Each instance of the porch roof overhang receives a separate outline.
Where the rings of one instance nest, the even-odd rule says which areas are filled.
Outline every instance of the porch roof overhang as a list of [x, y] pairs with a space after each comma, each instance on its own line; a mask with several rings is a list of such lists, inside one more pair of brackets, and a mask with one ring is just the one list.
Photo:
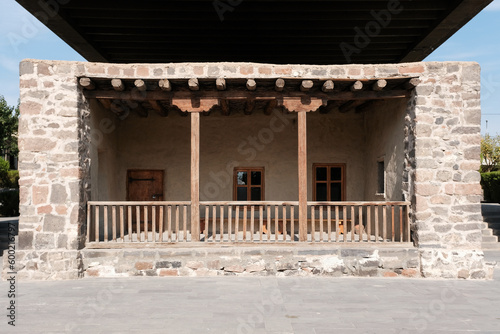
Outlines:
[[44, 23], [50, 29], [89, 61], [125, 63], [208, 62], [235, 61], [283, 64], [291, 63], [302, 64], [391, 63], [421, 61], [488, 5], [493, 0], [402, 0], [398, 1], [378, 0], [275, 0], [271, 1], [251, 0], [226, 2], [209, 0], [138, 1], [84, 0], [61, 1], [45, 0], [15, 0]]
[[287, 78], [216, 78], [152, 79], [128, 79], [92, 77], [80, 77], [79, 83], [86, 98], [98, 100], [106, 108], [120, 117], [132, 111], [136, 112], [146, 118], [151, 111], [167, 117], [170, 111], [176, 111], [183, 115], [187, 115], [187, 111], [199, 111], [206, 115], [217, 111], [228, 117], [232, 111], [243, 112], [248, 115], [257, 110], [261, 110], [268, 115], [276, 108], [282, 108], [288, 111], [317, 111], [324, 113], [335, 111], [344, 113], [352, 111], [364, 112], [371, 108], [376, 101], [391, 99], [401, 99], [410, 97], [412, 89], [420, 83], [419, 77], [398, 77], [367, 79], [321, 79]]

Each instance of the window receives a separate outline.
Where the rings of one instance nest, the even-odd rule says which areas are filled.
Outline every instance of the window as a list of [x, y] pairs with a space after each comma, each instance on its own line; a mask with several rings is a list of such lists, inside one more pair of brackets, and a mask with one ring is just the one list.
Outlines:
[[345, 164], [313, 164], [313, 201], [345, 201]]
[[384, 159], [377, 161], [377, 174], [378, 172], [377, 181], [377, 194], [384, 194], [385, 192], [385, 172]]
[[239, 167], [234, 169], [233, 190], [233, 199], [237, 201], [259, 201], [264, 200], [264, 168], [247, 168]]

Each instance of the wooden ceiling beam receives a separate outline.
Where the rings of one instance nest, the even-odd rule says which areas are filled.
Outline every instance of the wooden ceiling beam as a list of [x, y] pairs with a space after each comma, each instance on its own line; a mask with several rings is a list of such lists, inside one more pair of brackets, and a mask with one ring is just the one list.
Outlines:
[[198, 91], [199, 89], [199, 83], [197, 78], [190, 78], [188, 81], [188, 86], [191, 91]]
[[379, 79], [381, 80], [377, 80], [372, 86], [372, 89], [375, 91], [380, 91], [384, 89], [387, 85], [387, 81], [383, 79]]
[[79, 83], [84, 89], [89, 90], [94, 90], [96, 86], [95, 85], [93, 81], [89, 78], [85, 77], [83, 77], [79, 79]]
[[225, 90], [226, 88], [226, 80], [223, 78], [217, 78], [216, 81], [216, 86], [218, 90]]
[[171, 91], [172, 88], [169, 80], [167, 79], [162, 79], [160, 80], [159, 80], [158, 84], [161, 90], [166, 91]]
[[285, 86], [285, 80], [280, 78], [278, 78], [275, 82], [275, 91], [279, 92], [283, 91], [283, 90]]
[[246, 86], [249, 91], [253, 91], [256, 90], [257, 85], [255, 80], [253, 79], [248, 79], [246, 82]]
[[121, 79], [116, 78], [111, 80], [111, 85], [115, 91], [124, 91], [125, 87]]
[[268, 102], [266, 107], [264, 111], [264, 114], [267, 115], [271, 115], [273, 111], [277, 106], [278, 104], [276, 99], [273, 99]]
[[138, 90], [142, 92], [147, 90], [147, 86], [145, 82], [141, 79], [138, 79], [134, 81], [134, 85]]
[[326, 93], [333, 92], [335, 86], [333, 81], [331, 80], [327, 80], [323, 83], [322, 90], [322, 91]]
[[310, 90], [313, 86], [314, 84], [312, 80], [304, 80], [301, 82], [300, 89], [302, 92], [306, 92]]
[[363, 87], [363, 83], [362, 82], [358, 80], [359, 81], [354, 82], [350, 88], [350, 89], [352, 92], [361, 91]]
[[418, 86], [421, 82], [422, 81], [418, 78], [411, 78], [409, 81], [404, 84], [404, 87], [409, 90], [411, 90]]
[[407, 90], [360, 91], [345, 91], [326, 93], [319, 91], [311, 93], [298, 91], [276, 92], [272, 90], [264, 90], [257, 93], [246, 91], [235, 90], [215, 91], [201, 91], [197, 92], [187, 91], [174, 91], [168, 92], [159, 90], [139, 92], [130, 91], [118, 92], [110, 90], [84, 90], [83, 93], [87, 98], [108, 99], [137, 100], [135, 101], [156, 100], [187, 99], [196, 98], [221, 99], [246, 99], [250, 98], [254, 99], [293, 98], [299, 99], [302, 98], [314, 98], [330, 100], [365, 100], [376, 99], [403, 98], [411, 96], [411, 92]]

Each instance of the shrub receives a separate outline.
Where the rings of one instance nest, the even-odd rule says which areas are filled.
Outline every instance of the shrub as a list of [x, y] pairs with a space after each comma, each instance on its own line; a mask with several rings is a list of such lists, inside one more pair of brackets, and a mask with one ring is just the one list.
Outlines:
[[484, 195], [484, 200], [487, 202], [500, 203], [500, 172], [489, 172], [487, 173], [481, 173], [481, 185], [483, 189]]
[[8, 175], [9, 169], [10, 167], [9, 162], [5, 161], [4, 159], [0, 157], [0, 188], [8, 188], [9, 186], [9, 180]]
[[10, 217], [14, 217], [19, 216], [19, 190], [10, 190], [6, 191], [0, 193], [0, 216]]
[[9, 188], [19, 188], [19, 182], [18, 184], [19, 178], [19, 171], [17, 170], [9, 170], [8, 173], [9, 184]]

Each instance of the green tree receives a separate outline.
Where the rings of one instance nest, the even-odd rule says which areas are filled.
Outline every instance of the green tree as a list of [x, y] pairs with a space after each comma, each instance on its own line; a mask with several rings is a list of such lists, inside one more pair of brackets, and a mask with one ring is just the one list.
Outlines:
[[499, 167], [500, 159], [500, 135], [492, 136], [488, 134], [485, 134], [481, 141], [481, 172], [490, 172], [495, 170]]
[[7, 154], [13, 156], [18, 156], [17, 136], [18, 132], [19, 108], [19, 103], [17, 107], [9, 106], [3, 96], [0, 95], [0, 154]]

